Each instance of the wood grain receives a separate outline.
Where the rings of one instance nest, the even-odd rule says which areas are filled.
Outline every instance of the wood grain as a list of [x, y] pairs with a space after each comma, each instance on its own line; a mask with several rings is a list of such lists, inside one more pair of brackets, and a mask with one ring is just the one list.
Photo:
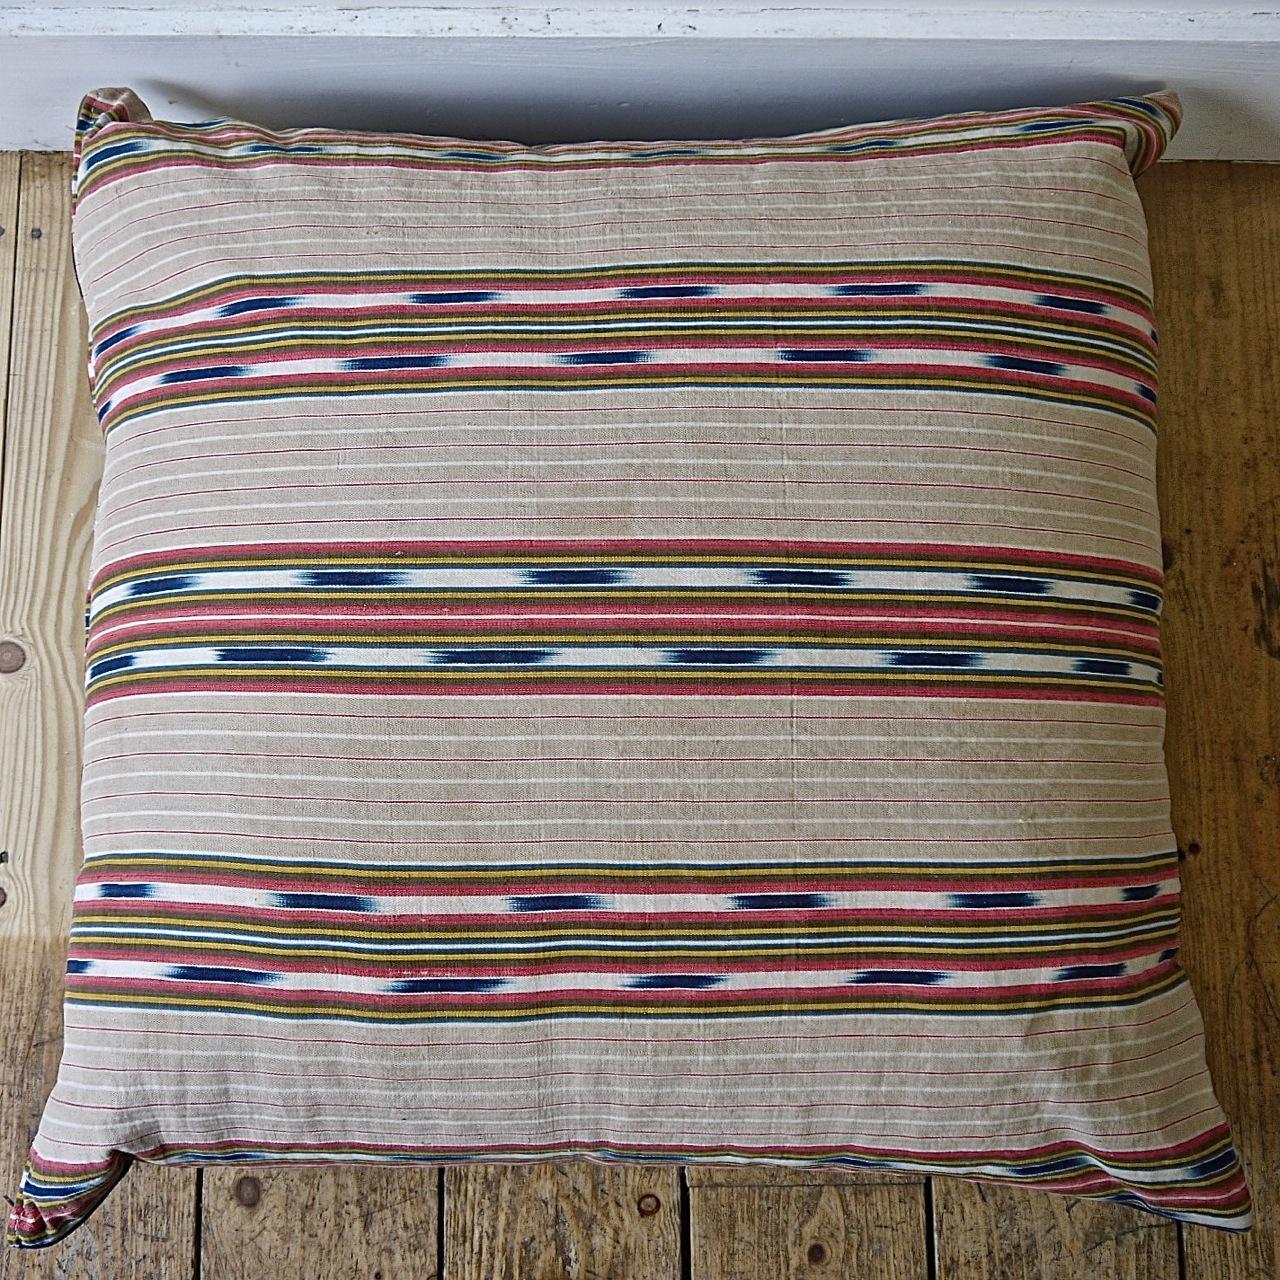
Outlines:
[[923, 1179], [821, 1171], [706, 1166], [688, 1169], [689, 1192], [691, 1280], [921, 1280], [929, 1274], [926, 1250], [926, 1209]]
[[457, 1167], [445, 1171], [445, 1272], [449, 1280], [673, 1280], [680, 1275], [680, 1175], [676, 1168], [608, 1166], [583, 1161], [559, 1164]]
[[438, 1175], [436, 1168], [350, 1168], [322, 1169], [225, 1168], [207, 1170], [204, 1176], [200, 1280], [433, 1280], [437, 1279]]
[[1183, 1229], [1187, 1280], [1239, 1280], [1280, 1274], [1280, 167], [1207, 164], [1158, 166], [1142, 184], [1152, 235], [1157, 307], [1162, 332], [1161, 495], [1168, 579], [1164, 633], [1169, 689], [1168, 754], [1174, 802], [1174, 825], [1184, 849], [1184, 961], [1205, 1014], [1209, 1062], [1219, 1096], [1233, 1125], [1254, 1193], [1258, 1227], [1237, 1237], [1195, 1228]]
[[[0, 309], [12, 298], [6, 406], [3, 486], [0, 490], [0, 641], [17, 642], [26, 658], [20, 670], [0, 676], [0, 836], [9, 858], [0, 868], [0, 965], [5, 976], [5, 998], [0, 1003], [0, 1051], [5, 1088], [0, 1094], [4, 1186], [14, 1188], [60, 1055], [62, 975], [71, 892], [80, 857], [78, 816], [84, 596], [93, 507], [101, 466], [101, 441], [85, 384], [83, 319], [70, 263], [66, 156], [23, 156], [17, 217], [12, 217], [12, 188], [0, 185], [0, 254], [13, 254], [12, 292], [0, 288]], [[91, 1280], [188, 1276], [194, 1252], [194, 1172], [136, 1169], [87, 1225], [62, 1246], [33, 1255], [6, 1249], [0, 1256], [0, 1277], [53, 1276]], [[5, 160], [0, 177], [13, 175], [12, 163]]]
[[1016, 1188], [968, 1183], [947, 1177], [934, 1179], [934, 1232], [938, 1276], [951, 1280], [1082, 1280], [1093, 1275], [1107, 1280], [1177, 1280], [1179, 1275], [1178, 1228], [1149, 1214], [1124, 1207]]

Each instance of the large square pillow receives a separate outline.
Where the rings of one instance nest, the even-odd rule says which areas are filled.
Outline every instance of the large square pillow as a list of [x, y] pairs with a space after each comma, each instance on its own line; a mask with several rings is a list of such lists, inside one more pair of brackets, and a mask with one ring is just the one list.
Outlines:
[[1206, 1071], [1200, 1017], [1179, 960], [1179, 874], [1162, 753], [1161, 556], [1154, 481], [1156, 348], [1144, 221], [1131, 176], [1157, 159], [1179, 117], [1172, 95], [848, 127], [770, 140], [546, 145], [154, 120], [131, 92], [103, 89], [83, 102], [74, 183], [75, 258], [91, 326], [90, 378], [107, 445], [90, 589], [81, 871], [67, 963], [65, 1053], [9, 1226], [18, 1245], [47, 1245], [80, 1224], [133, 1162], [751, 1161], [959, 1174], [1123, 1202], [1188, 1222], [1240, 1229], [1250, 1222], [1245, 1181]]

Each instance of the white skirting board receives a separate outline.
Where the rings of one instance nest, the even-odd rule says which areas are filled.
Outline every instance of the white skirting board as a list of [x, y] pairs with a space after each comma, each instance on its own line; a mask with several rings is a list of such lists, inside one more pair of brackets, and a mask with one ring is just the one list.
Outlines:
[[771, 135], [852, 122], [958, 110], [1061, 103], [1172, 86], [1182, 97], [1187, 117], [1170, 157], [1280, 161], [1280, 9], [1265, 10], [1266, 0], [1149, 4], [1128, 0], [1060, 7], [844, 0], [779, 3], [727, 0], [680, 4], [659, 0], [563, 0], [559, 3], [300, 3], [225, 4], [184, 0], [95, 4], [0, 3], [0, 148], [67, 149], [77, 100], [90, 87], [124, 84], [136, 89], [157, 116], [193, 120], [232, 115], [279, 127], [316, 124], [530, 141]]

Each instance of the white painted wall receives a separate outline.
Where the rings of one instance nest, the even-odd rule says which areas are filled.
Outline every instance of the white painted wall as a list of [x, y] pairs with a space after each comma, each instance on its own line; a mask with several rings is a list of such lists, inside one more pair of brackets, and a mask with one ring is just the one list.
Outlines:
[[126, 84], [137, 89], [156, 114], [184, 120], [231, 114], [277, 126], [321, 124], [540, 141], [611, 137], [658, 138], [774, 134], [850, 122], [962, 109], [1057, 103], [1168, 86], [1181, 92], [1188, 118], [1170, 154], [1175, 157], [1280, 160], [1280, 8], [1266, 10], [1267, 0], [1088, 1], [1076, 7], [881, 0], [704, 0], [562, 0], [558, 3], [422, 3], [415, 0], [218, 3], [214, 0], [134, 0], [130, 3], [49, 1], [0, 4], [0, 148], [66, 149], [79, 95], [97, 85]]

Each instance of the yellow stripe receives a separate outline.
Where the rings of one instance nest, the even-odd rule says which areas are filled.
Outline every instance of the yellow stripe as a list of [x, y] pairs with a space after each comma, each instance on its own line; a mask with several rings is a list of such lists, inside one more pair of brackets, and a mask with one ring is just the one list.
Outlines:
[[[447, 957], [451, 973], [466, 974], [470, 965], [535, 964], [553, 960], [613, 961], [622, 969], [639, 962], [686, 960], [713, 963], [742, 959], [767, 959], [794, 954], [798, 964], [817, 959], [844, 960], [846, 967], [864, 968], [880, 957], [913, 956], [924, 960], [974, 957], [974, 948], [961, 946], [923, 948], [906, 944], [852, 944], [842, 947], [807, 947], [798, 954], [792, 944], [782, 942], [769, 947], [720, 949], [666, 948], [657, 953], [620, 952], [610, 948], [570, 947], [530, 952], [487, 947], [485, 952], [460, 961], [456, 956]], [[180, 963], [178, 957], [188, 952], [213, 951], [226, 956], [250, 955], [277, 958], [321, 959], [379, 965], [395, 970], [401, 965], [445, 962], [435, 951], [369, 953], [337, 948], [287, 948], [237, 942], [140, 938], [136, 940], [73, 933], [74, 946], [120, 947], [127, 959], [129, 950], [164, 945], [166, 963]], [[1070, 955], [1072, 947], [1059, 942], [1021, 948], [983, 947], [981, 957], [1009, 957]], [[1091, 951], [1106, 952], [1134, 945], [1134, 937], [1093, 942], [1082, 939]], [[1175, 920], [1164, 931], [1144, 933], [1138, 941], [1155, 945], [1177, 935]]]
[[813, 649], [850, 648], [945, 650], [960, 648], [988, 651], [1032, 649], [1052, 653], [1076, 653], [1127, 658], [1137, 655], [1158, 667], [1159, 656], [1137, 647], [1087, 645], [1056, 641], [954, 637], [907, 637], [867, 635], [792, 633], [785, 630], [773, 633], [621, 631], [543, 633], [518, 630], [498, 630], [473, 633], [408, 633], [392, 636], [310, 632], [220, 632], [118, 641], [93, 650], [90, 663], [115, 654], [166, 648], [201, 648], [236, 644], [269, 645], [339, 645], [357, 648], [453, 645], [488, 648], [525, 644], [562, 644], [574, 647], [595, 647], [602, 643], [642, 644], [648, 647], [703, 644], [715, 647], [778, 646]]
[[411, 555], [355, 554], [281, 555], [162, 561], [106, 576], [94, 590], [95, 596], [121, 582], [181, 571], [261, 567], [269, 569], [297, 567], [322, 570], [357, 565], [390, 569], [437, 565], [462, 566], [618, 565], [632, 567], [700, 565], [707, 564], [734, 568], [740, 565], [761, 565], [787, 568], [814, 565], [828, 567], [934, 569], [987, 574], [997, 571], [1011, 571], [1046, 577], [1106, 582], [1135, 587], [1158, 594], [1159, 584], [1139, 576], [1047, 562], [1042, 564], [1010, 560], [968, 561], [900, 556], [814, 555], [801, 550], [768, 553], [733, 549], [707, 553], [666, 550], [656, 547], [650, 553], [644, 550], [608, 552], [570, 551], [538, 554], [519, 551], [436, 553], [415, 550]]
[[664, 260], [633, 264], [603, 264], [573, 268], [479, 268], [349, 271], [340, 270], [223, 276], [207, 284], [195, 286], [156, 303], [135, 305], [107, 316], [92, 329], [94, 342], [105, 329], [152, 315], [163, 317], [188, 309], [188, 303], [221, 297], [244, 286], [274, 294], [314, 286], [357, 285], [376, 294], [376, 285], [409, 285], [411, 293], [458, 283], [470, 286], [544, 285], [548, 283], [593, 283], [598, 280], [650, 283], [664, 275], [693, 273], [746, 284], [762, 283], [779, 272], [802, 277], [834, 277], [851, 273], [858, 278], [900, 280], [904, 274], [953, 271], [1027, 287], [1027, 292], [1052, 292], [1053, 288], [1081, 287], [1117, 297], [1149, 317], [1152, 301], [1146, 292], [1113, 279], [1017, 263], [931, 258], [895, 260], [842, 259], [825, 262], [779, 259], [747, 263], [727, 263], [689, 259]]
[[[766, 865], [742, 864], [726, 867], [631, 866], [575, 863], [540, 865], [531, 869], [539, 882], [565, 878], [638, 879], [646, 882], [669, 879], [742, 879], [748, 881], [775, 876], [789, 880], [874, 878], [889, 875], [905, 881], [935, 882], [939, 873], [956, 876], [1029, 878], [1026, 863], [942, 864], [932, 860], [926, 864], [900, 863], [847, 863]], [[215, 855], [209, 859], [116, 853], [86, 856], [85, 865], [95, 871], [116, 866], [192, 870], [236, 868], [314, 879], [349, 876], [364, 879], [497, 881], [505, 885], [521, 875], [519, 868], [470, 866], [433, 868], [427, 865], [396, 869], [370, 866], [345, 867], [309, 861], [294, 865], [234, 855]], [[1047, 877], [1085, 873], [1113, 873], [1176, 868], [1175, 855], [1129, 857], [1035, 865], [1036, 886], [1044, 889]]]
[[[325, 924], [326, 936], [364, 940], [386, 938], [398, 941], [457, 941], [528, 939], [554, 939], [582, 935], [584, 928], [550, 927], [519, 929], [484, 929], [474, 924], [453, 928], [419, 929], [399, 931], [376, 923], [382, 916], [374, 916], [370, 927], [358, 928]], [[274, 924], [258, 920], [247, 923], [231, 917], [166, 915], [110, 914], [85, 911], [74, 914], [72, 929], [78, 939], [84, 926], [119, 925], [129, 928], [156, 926], [177, 929], [231, 929], [268, 936], [302, 937], [316, 934], [316, 926]], [[1009, 922], [965, 924], [961, 929], [954, 924], [911, 924], [911, 932], [939, 936], [1003, 937], [1012, 934], [1034, 936], [1047, 930], [1083, 927], [1082, 938], [1088, 938], [1088, 926], [1097, 918], [1064, 912], [1048, 922]], [[608, 926], [607, 936], [621, 940], [673, 939], [688, 940], [689, 926], [636, 926], [621, 924]], [[785, 926], [788, 936], [821, 938], [871, 930], [863, 926], [834, 923], [825, 925], [788, 921]], [[1110, 916], [1101, 922], [1104, 927], [1131, 926], [1163, 918], [1176, 922], [1177, 910], [1165, 908], [1158, 912], [1136, 912], [1128, 916]], [[698, 936], [734, 939], [758, 930], [744, 924], [726, 925], [698, 922]], [[879, 930], [884, 933], [891, 925], [891, 921]]]
[[[1157, 698], [1164, 696], [1159, 686], [1151, 682], [1114, 676], [1104, 682], [1076, 677], [1035, 676], [1023, 678], [964, 671], [959, 674], [921, 672], [911, 669], [883, 672], [860, 672], [855, 674], [806, 672], [778, 668], [768, 674], [774, 681], [786, 678], [799, 681], [838, 680], [846, 683], [895, 681], [905, 682], [976, 684], [1034, 687], [1059, 686], [1104, 690], [1122, 687], [1142, 690]], [[486, 681], [535, 678], [546, 683], [569, 676], [582, 679], [613, 678], [633, 683], [640, 677], [634, 669], [586, 668], [536, 672], [527, 668], [498, 672], [462, 667], [446, 671], [416, 670], [407, 674], [388, 673], [377, 670], [338, 673], [326, 672], [331, 684], [339, 684], [357, 675], [362, 679], [445, 682], [449, 680]], [[238, 667], [233, 670], [196, 667], [178, 671], [144, 672], [104, 677], [91, 683], [93, 692], [125, 683], [144, 683], [167, 679], [222, 677], [228, 679], [268, 676], [306, 677], [322, 674], [318, 668], [273, 667], [269, 668]], [[643, 678], [674, 681], [695, 679], [742, 680], [753, 678], [753, 672], [692, 670], [677, 672], [657, 668], [643, 671]]]
[[[201, 325], [192, 336], [205, 342], [252, 333], [254, 329], [286, 325], [290, 330], [328, 332], [376, 336], [388, 326], [428, 333], [441, 329], [468, 330], [490, 326], [500, 330], [532, 324], [563, 329], [573, 326], [593, 327], [606, 322], [621, 332], [642, 324], [658, 334], [668, 331], [658, 325], [671, 324], [678, 331], [711, 325], [733, 331], [751, 328], [737, 321], [758, 321], [761, 328], [773, 333], [779, 324], [821, 321], [844, 315], [857, 319], [856, 326], [828, 324], [830, 332], [875, 332], [885, 317], [928, 317], [917, 330], [883, 323], [883, 332], [928, 333], [946, 321], [977, 322], [996, 332], [1014, 327], [1041, 329], [1050, 334], [1068, 333], [1129, 346], [1151, 359], [1154, 348], [1148, 332], [1130, 321], [1099, 315], [1095, 319], [1124, 325], [1128, 333], [1083, 320], [1081, 314], [1056, 307], [1041, 315], [1015, 315], [952, 299], [941, 305], [923, 305], [936, 295], [901, 294], [901, 307], [884, 307], [882, 296], [846, 294], [786, 297], [783, 311], [756, 304], [752, 298], [721, 294], [690, 298], [685, 309], [672, 308], [669, 299], [634, 298], [625, 309], [612, 297], [599, 303], [576, 299], [570, 312], [545, 302], [529, 303], [514, 296], [508, 301], [462, 304], [466, 309], [432, 316], [422, 313], [423, 304], [406, 301], [395, 292], [383, 294], [373, 291], [368, 296], [405, 310], [403, 315], [348, 316], [348, 309], [335, 309], [333, 315], [288, 317], [302, 308], [295, 303], [283, 309], [282, 319], [263, 322], [255, 310], [214, 318], [222, 323]], [[181, 341], [184, 329], [173, 328], [136, 336], [167, 342]], [[269, 281], [255, 280], [255, 286], [269, 297]], [[937, 288], [964, 287], [940, 280], [931, 283]], [[1009, 306], [1045, 307], [1034, 302], [1008, 302]], [[588, 288], [598, 273], [590, 271], [584, 278]], [[224, 280], [211, 291], [228, 292]], [[904, 272], [915, 268], [910, 261], [903, 263]], [[766, 282], [743, 279], [743, 285]], [[114, 347], [102, 354], [109, 360]]]
[[716, 1016], [786, 1014], [808, 1009], [836, 1012], [868, 1011], [887, 1007], [896, 1012], [936, 1013], [947, 1007], [962, 1008], [966, 1014], [1050, 1008], [1135, 1004], [1174, 987], [1185, 981], [1179, 972], [1154, 983], [1119, 993], [1075, 994], [1064, 1000], [1043, 999], [1002, 1001], [963, 999], [930, 1002], [885, 996], [882, 1000], [799, 1000], [788, 1002], [747, 1002], [728, 1004], [677, 1000], [669, 1004], [543, 1003], [533, 1001], [527, 1006], [498, 1013], [477, 1008], [404, 1011], [375, 1010], [334, 1003], [280, 1003], [221, 997], [215, 999], [199, 997], [170, 998], [142, 993], [82, 992], [68, 986], [67, 1001], [71, 1004], [114, 1004], [142, 1006], [166, 1005], [192, 1009], [235, 1010], [253, 1013], [282, 1013], [294, 1016], [343, 1017], [372, 1022], [501, 1021], [594, 1014], [625, 1018], [640, 1016]]
[[[355, 601], [383, 604], [445, 600], [516, 603], [534, 599], [552, 607], [556, 601], [618, 602], [622, 607], [640, 602], [693, 599], [700, 603], [742, 600], [765, 602], [779, 600], [830, 601], [833, 605], [880, 604], [961, 604], [1003, 608], [1008, 605], [1048, 611], [1111, 616], [1148, 624], [1153, 633], [1158, 621], [1152, 611], [1099, 602], [1067, 602], [1039, 596], [1010, 596], [978, 592], [959, 594], [888, 592], [841, 594], [838, 589], [784, 587], [771, 592], [742, 588], [689, 589], [681, 590], [533, 586], [522, 591], [462, 588], [430, 592], [413, 588], [380, 588], [376, 591], [337, 591], [322, 585], [314, 587], [291, 586], [262, 591], [215, 592], [194, 590], [149, 593], [136, 599], [126, 599], [96, 612], [91, 625], [95, 630], [106, 621], [130, 612], [145, 611], [157, 600], [198, 600], [203, 603], [278, 602], [289, 603], [294, 600]], [[1136, 645], [1131, 652], [1150, 654]], [[1146, 587], [1154, 595], [1157, 589]]]
[[1135, 404], [1118, 409], [1119, 390], [1111, 397], [1087, 393], [1077, 388], [1059, 393], [991, 379], [983, 380], [955, 377], [898, 376], [887, 372], [875, 373], [860, 365], [861, 373], [840, 376], [804, 377], [784, 372], [805, 366], [785, 365], [776, 374], [719, 376], [690, 374], [666, 376], [649, 372], [622, 382], [617, 377], [573, 378], [555, 371], [540, 379], [503, 376], [486, 379], [439, 378], [428, 381], [375, 382], [348, 384], [290, 382], [282, 387], [177, 396], [127, 408], [111, 415], [106, 431], [115, 430], [136, 418], [164, 409], [171, 410], [189, 406], [255, 400], [376, 394], [390, 397], [428, 388], [443, 392], [479, 391], [488, 389], [523, 390], [546, 386], [562, 390], [612, 390], [670, 386], [743, 387], [800, 384], [807, 388], [837, 387], [851, 391], [882, 391], [881, 382], [892, 382], [895, 387], [939, 388], [983, 394], [1004, 394], [1079, 407], [1088, 406], [1122, 414], [1155, 430], [1154, 410], [1141, 409]]

